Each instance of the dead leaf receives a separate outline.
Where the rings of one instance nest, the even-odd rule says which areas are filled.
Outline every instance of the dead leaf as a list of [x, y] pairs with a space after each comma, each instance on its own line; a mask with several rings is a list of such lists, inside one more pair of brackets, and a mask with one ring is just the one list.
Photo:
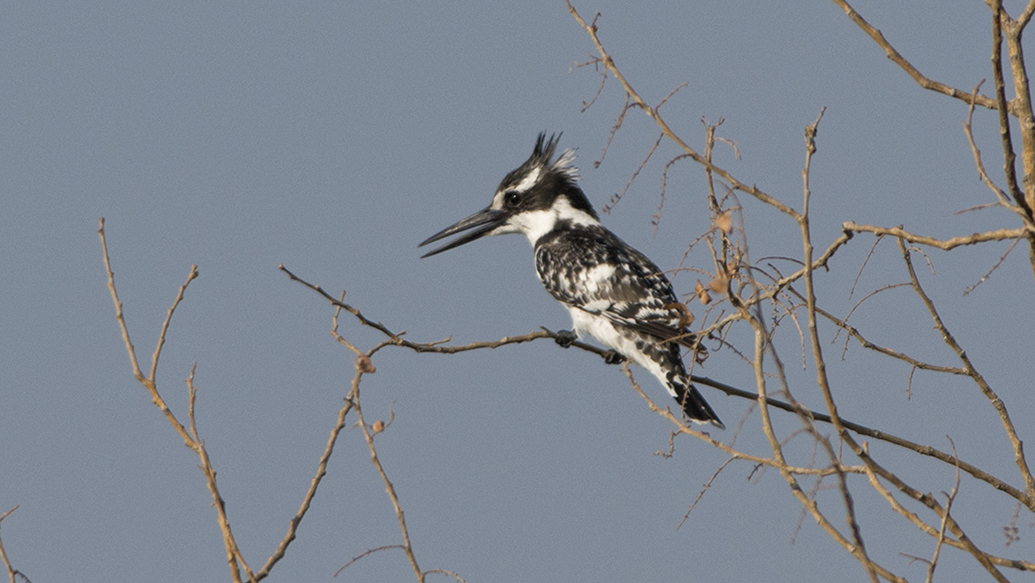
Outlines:
[[721, 213], [715, 217], [714, 221], [715, 227], [728, 234], [732, 232], [732, 211], [728, 210]]
[[371, 359], [366, 355], [361, 355], [356, 359], [356, 363], [355, 365], [358, 371], [368, 374], [375, 373], [376, 369], [372, 363]]
[[681, 302], [674, 302], [662, 306], [666, 309], [678, 312], [680, 316], [679, 326], [681, 329], [689, 326], [693, 323], [694, 317], [685, 304]]
[[698, 280], [695, 287], [695, 292], [700, 302], [704, 305], [708, 305], [712, 301], [711, 298], [703, 284]]
[[724, 276], [721, 276], [711, 280], [708, 284], [708, 288], [717, 293], [725, 293], [728, 288], [729, 284], [729, 279]]

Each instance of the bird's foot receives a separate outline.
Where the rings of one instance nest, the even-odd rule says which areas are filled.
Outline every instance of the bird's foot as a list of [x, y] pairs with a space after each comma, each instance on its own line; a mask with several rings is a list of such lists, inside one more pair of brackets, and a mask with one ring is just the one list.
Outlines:
[[618, 365], [623, 363], [628, 359], [623, 355], [614, 350], [608, 350], [603, 356], [605, 363], [611, 365]]
[[554, 339], [557, 344], [564, 348], [570, 348], [577, 338], [577, 335], [573, 331], [565, 330], [561, 330], [556, 333]]

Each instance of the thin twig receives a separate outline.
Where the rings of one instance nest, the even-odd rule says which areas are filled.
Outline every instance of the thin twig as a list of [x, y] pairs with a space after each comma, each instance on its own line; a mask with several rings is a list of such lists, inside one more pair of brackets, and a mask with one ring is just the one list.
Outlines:
[[192, 439], [192, 448], [198, 456], [201, 462], [200, 466], [206, 478], [207, 485], [213, 500], [213, 506], [217, 509], [218, 521], [223, 537], [228, 563], [235, 581], [239, 580], [238, 565], [242, 568], [250, 581], [256, 581], [255, 576], [245, 561], [233, 535], [231, 527], [225, 506], [225, 502], [219, 491], [216, 480], [216, 474], [203, 441], [198, 433], [194, 414], [196, 393], [194, 382], [196, 363], [185, 381], [188, 387], [189, 405], [189, 410], [188, 414]]
[[[926, 582], [932, 583], [934, 574], [945, 539], [945, 533], [952, 504], [954, 501], [959, 490], [960, 482], [960, 470], [957, 464], [955, 475], [955, 481], [954, 486], [948, 495], [945, 507], [945, 514], [941, 522], [936, 545], [929, 567]], [[955, 455], [956, 453], [956, 448], [951, 438], [947, 436], [946, 437]]]
[[977, 104], [992, 110], [997, 109], [997, 101], [984, 96], [973, 96], [969, 93], [930, 79], [923, 75], [890, 44], [879, 30], [871, 25], [845, 0], [833, 0], [846, 14], [849, 18], [881, 47], [890, 59], [898, 65], [923, 88], [937, 92], [967, 102], [973, 99]]
[[361, 559], [367, 556], [381, 551], [395, 549], [405, 550], [404, 545], [395, 544], [391, 545], [386, 545], [370, 549], [352, 558], [336, 572], [332, 575], [336, 577], [347, 568]]
[[360, 382], [364, 372], [357, 367], [357, 372], [353, 379], [350, 397], [357, 415], [359, 423], [369, 450], [372, 462], [380, 475], [393, 505], [402, 533], [404, 551], [415, 574], [418, 583], [424, 583], [426, 577], [419, 567], [412, 547], [407, 526], [405, 520], [404, 513], [393, 485], [388, 477], [377, 453], [372, 434], [365, 422], [360, 404]]
[[225, 505], [216, 485], [216, 475], [203, 443], [197, 435], [193, 414], [194, 410], [195, 390], [193, 386], [193, 368], [187, 380], [189, 401], [190, 432], [176, 417], [159, 393], [156, 383], [157, 365], [164, 343], [165, 336], [176, 308], [182, 300], [189, 285], [198, 275], [197, 266], [193, 265], [185, 283], [180, 287], [177, 295], [164, 320], [155, 352], [149, 377], [144, 377], [141, 371], [123, 314], [122, 307], [116, 288], [105, 237], [104, 220], [102, 217], [99, 221], [99, 233], [108, 280], [108, 285], [116, 310], [116, 319], [120, 326], [125, 345], [129, 354], [135, 377], [149, 392], [155, 405], [160, 409], [186, 446], [198, 456], [201, 462], [201, 468], [206, 477], [206, 481], [216, 507], [220, 526], [222, 533], [232, 580], [236, 583], [241, 583], [240, 569], [243, 565], [250, 581], [256, 581], [244, 560], [233, 537], [228, 518], [225, 511]]
[[664, 137], [663, 133], [658, 138], [638, 167], [634, 172], [621, 192], [613, 195], [608, 202], [601, 210], [606, 214], [610, 214], [611, 210], [618, 204], [625, 195], [639, 174], [649, 161]]
[[981, 80], [975, 87], [972, 94], [972, 98], [968, 110], [968, 115], [966, 120], [963, 124], [965, 134], [972, 151], [979, 176], [982, 181], [993, 193], [1001, 204], [1006, 207], [1019, 213], [1024, 218], [1024, 214], [1020, 208], [1011, 203], [1005, 192], [997, 186], [987, 173], [982, 162], [981, 153], [977, 146], [973, 136], [972, 127], [973, 114], [975, 109], [975, 104], [974, 100], [978, 94], [978, 90], [985, 80]]
[[1015, 461], [1025, 485], [1025, 496], [1021, 501], [1035, 512], [1035, 480], [1028, 465], [1020, 438], [1006, 408], [1005, 404], [974, 366], [967, 354], [947, 328], [935, 307], [933, 302], [921, 286], [912, 264], [910, 254], [900, 238], [898, 243], [915, 291], [930, 314], [943, 340], [957, 355], [968, 374], [991, 404], [998, 414], [1013, 449]]
[[[14, 568], [10, 562], [2, 543], [2, 538], [0, 538], [0, 557], [8, 573], [10, 583], [16, 583], [16, 577], [22, 577], [27, 582], [29, 582], [28, 578], [22, 573]], [[20, 507], [17, 505], [12, 508], [0, 516], [0, 523]]]
[[862, 468], [853, 466], [846, 466], [839, 469], [831, 467], [823, 468], [813, 468], [788, 465], [786, 461], [775, 458], [767, 458], [751, 454], [735, 449], [724, 443], [713, 438], [706, 431], [699, 431], [684, 423], [667, 408], [660, 407], [647, 395], [635, 380], [626, 361], [622, 368], [634, 390], [640, 397], [644, 399], [651, 411], [660, 415], [674, 424], [677, 432], [694, 437], [705, 442], [737, 459], [748, 461], [764, 466], [772, 467], [796, 475], [805, 475], [822, 476], [834, 474], [839, 471], [856, 474], [863, 472]]
[[914, 243], [938, 248], [947, 251], [959, 246], [972, 245], [992, 241], [999, 241], [1015, 239], [1025, 237], [1033, 231], [1027, 228], [1007, 229], [1001, 229], [941, 240], [908, 232], [899, 227], [889, 228], [867, 225], [861, 225], [851, 221], [847, 221], [842, 224], [842, 229], [847, 233], [861, 233], [866, 232], [878, 235], [890, 235]]
[[965, 297], [975, 290], [979, 286], [987, 280], [995, 270], [999, 268], [1010, 254], [1019, 242], [1019, 239], [1013, 241], [1008, 248], [993, 265], [976, 283], [964, 290], [963, 295]]
[[658, 113], [656, 108], [652, 107], [635, 91], [627, 80], [616, 67], [612, 58], [604, 49], [597, 34], [597, 26], [586, 23], [569, 1], [565, 0], [570, 13], [589, 35], [593, 41], [603, 64], [621, 84], [631, 103], [623, 110], [623, 114], [630, 106], [635, 106], [643, 110], [659, 127], [665, 135], [696, 162], [714, 172], [725, 180], [734, 188], [746, 193], [786, 214], [793, 217], [797, 216], [797, 212], [756, 187], [744, 183], [738, 180], [727, 171], [709, 162], [681, 139], [667, 124]]
[[688, 509], [683, 518], [677, 526], [677, 531], [684, 524], [693, 510], [710, 488], [713, 482], [726, 467], [732, 462], [738, 458], [735, 457], [730, 457], [722, 464], [718, 468], [704, 485], [693, 502]]

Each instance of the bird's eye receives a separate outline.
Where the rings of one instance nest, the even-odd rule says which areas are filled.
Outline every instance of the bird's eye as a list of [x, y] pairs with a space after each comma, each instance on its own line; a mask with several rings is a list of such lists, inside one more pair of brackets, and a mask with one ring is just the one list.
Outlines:
[[512, 207], [516, 206], [520, 203], [521, 199], [521, 194], [516, 191], [510, 191], [505, 194], [505, 201], [507, 205]]

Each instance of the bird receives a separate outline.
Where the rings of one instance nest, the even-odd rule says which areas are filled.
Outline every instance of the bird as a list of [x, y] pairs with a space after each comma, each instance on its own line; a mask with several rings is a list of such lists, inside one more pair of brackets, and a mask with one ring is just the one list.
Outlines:
[[607, 361], [615, 364], [627, 360], [646, 369], [667, 389], [690, 421], [722, 428], [726, 427], [692, 383], [681, 357], [681, 346], [703, 352], [694, 334], [685, 329], [686, 308], [678, 300], [668, 279], [655, 263], [603, 226], [585, 193], [578, 184], [579, 174], [574, 164], [576, 151], [568, 148], [555, 158], [560, 135], [539, 134], [530, 158], [502, 179], [489, 206], [428, 237], [419, 248], [459, 233], [466, 233], [422, 255], [426, 258], [488, 236], [523, 233], [533, 245], [536, 271], [547, 292], [569, 310], [573, 330], [557, 332], [556, 341], [565, 348], [588, 334], [610, 350]]

